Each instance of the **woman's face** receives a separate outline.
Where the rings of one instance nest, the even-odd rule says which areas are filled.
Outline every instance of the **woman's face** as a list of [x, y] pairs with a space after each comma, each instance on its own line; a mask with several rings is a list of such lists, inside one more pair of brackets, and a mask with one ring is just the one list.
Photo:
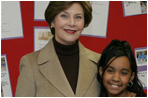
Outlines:
[[[127, 57], [123, 56], [121, 57], [119, 57], [114, 60], [108, 67], [105, 71], [103, 77], [103, 83], [106, 89], [107, 89], [108, 95], [108, 96], [121, 97], [127, 96], [127, 89], [126, 89], [128, 85], [129, 82], [133, 80], [134, 76], [134, 72], [131, 76], [131, 72], [130, 63]], [[100, 66], [100, 74], [102, 74], [102, 69]], [[109, 61], [110, 62], [113, 58]]]
[[84, 25], [84, 14], [83, 9], [79, 3], [73, 3], [68, 9], [64, 10], [57, 15], [54, 20], [51, 24], [55, 29], [55, 39], [60, 43], [66, 45], [70, 45], [74, 44], [79, 37], [82, 31], [83, 31]]

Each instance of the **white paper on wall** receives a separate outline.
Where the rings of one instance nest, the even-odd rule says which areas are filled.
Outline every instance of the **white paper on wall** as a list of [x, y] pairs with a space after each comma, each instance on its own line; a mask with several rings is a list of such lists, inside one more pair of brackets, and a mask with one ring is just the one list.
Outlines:
[[1, 21], [2, 19], [1, 26], [1, 36], [2, 40], [7, 39], [22, 38], [23, 38], [23, 34], [22, 21], [21, 15], [20, 2], [18, 1], [2, 1], [1, 4], [2, 5], [1, 9], [2, 7], [1, 18], [2, 16]]

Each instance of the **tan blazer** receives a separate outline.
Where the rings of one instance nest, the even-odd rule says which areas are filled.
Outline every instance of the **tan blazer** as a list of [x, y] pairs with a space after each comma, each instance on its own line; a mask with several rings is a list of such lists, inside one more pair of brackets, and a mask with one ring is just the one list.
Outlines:
[[38, 51], [23, 56], [20, 62], [20, 74], [18, 80], [15, 96], [18, 97], [66, 97], [98, 97], [100, 93], [100, 85], [98, 82], [96, 77], [97, 73], [97, 66], [92, 62], [97, 62], [100, 58], [100, 54], [98, 54], [87, 49], [79, 42], [80, 53], [80, 57], [79, 72], [77, 86], [76, 90], [76, 94], [74, 94], [70, 85], [65, 75], [61, 66], [54, 48], [53, 41], [51, 40], [45, 47]]

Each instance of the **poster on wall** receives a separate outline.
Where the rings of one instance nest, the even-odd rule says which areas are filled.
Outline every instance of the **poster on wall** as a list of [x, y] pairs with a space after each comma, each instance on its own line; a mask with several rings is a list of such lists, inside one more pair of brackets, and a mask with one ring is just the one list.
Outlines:
[[10, 39], [23, 38], [23, 34], [22, 21], [21, 15], [20, 2], [18, 1], [2, 1], [1, 4], [2, 8], [1, 6], [2, 10], [1, 8], [1, 18], [2, 16], [1, 21], [2, 21], [1, 24], [1, 39], [3, 40]]
[[[83, 33], [82, 31], [82, 36], [90, 36], [99, 37], [106, 38], [107, 27], [108, 21], [108, 17], [109, 5], [109, 1], [90, 1], [91, 5], [92, 5], [93, 11], [92, 13], [93, 17], [92, 21], [88, 27], [84, 29]], [[34, 1], [35, 10], [34, 11], [34, 20], [37, 21], [42, 21], [44, 20], [45, 22], [44, 13], [46, 8], [49, 3], [49, 0], [48, 2], [46, 1]]]
[[145, 71], [138, 71], [138, 77], [140, 80], [141, 82], [142, 80], [143, 89], [146, 90], [147, 88], [147, 70]]
[[142, 81], [142, 86], [143, 84], [144, 89], [147, 89], [147, 47], [144, 47], [140, 48], [135, 48], [135, 57], [138, 68], [138, 76], [141, 81]]
[[34, 20], [37, 21], [45, 21], [44, 14], [47, 7], [50, 1], [34, 1], [34, 10], [35, 8], [34, 13]]
[[83, 30], [82, 35], [88, 36], [99, 37], [106, 38], [107, 29], [108, 19], [109, 3], [109, 1], [90, 1], [91, 4], [93, 9], [92, 16], [93, 14], [93, 18], [90, 24], [87, 28], [84, 28], [84, 32]]
[[123, 7], [124, 11], [122, 12], [124, 12], [124, 16], [131, 16], [136, 15], [147, 14], [147, 1], [123, 1]]
[[7, 61], [6, 55], [1, 55], [1, 97], [13, 97], [12, 94], [12, 92], [10, 80], [9, 71]]
[[135, 54], [136, 62], [138, 67], [140, 66], [144, 66], [147, 65], [147, 48], [145, 47], [141, 48], [135, 48]]
[[34, 30], [34, 51], [40, 50], [42, 48], [48, 43], [53, 36], [49, 28], [50, 27], [35, 27]]

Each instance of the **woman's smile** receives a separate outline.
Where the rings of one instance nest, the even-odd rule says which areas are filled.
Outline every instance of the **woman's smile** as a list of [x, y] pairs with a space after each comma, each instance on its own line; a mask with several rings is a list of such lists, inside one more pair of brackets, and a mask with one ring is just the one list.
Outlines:
[[[52, 23], [52, 25], [55, 29], [55, 39], [60, 43], [66, 45], [70, 45], [74, 44], [79, 37], [82, 32], [84, 28], [84, 13], [83, 9], [79, 3], [73, 3], [70, 7], [61, 12], [57, 15]], [[80, 18], [77, 17], [82, 17]]]
[[70, 34], [72, 34], [76, 33], [77, 30], [65, 29], [64, 30], [64, 31]]

